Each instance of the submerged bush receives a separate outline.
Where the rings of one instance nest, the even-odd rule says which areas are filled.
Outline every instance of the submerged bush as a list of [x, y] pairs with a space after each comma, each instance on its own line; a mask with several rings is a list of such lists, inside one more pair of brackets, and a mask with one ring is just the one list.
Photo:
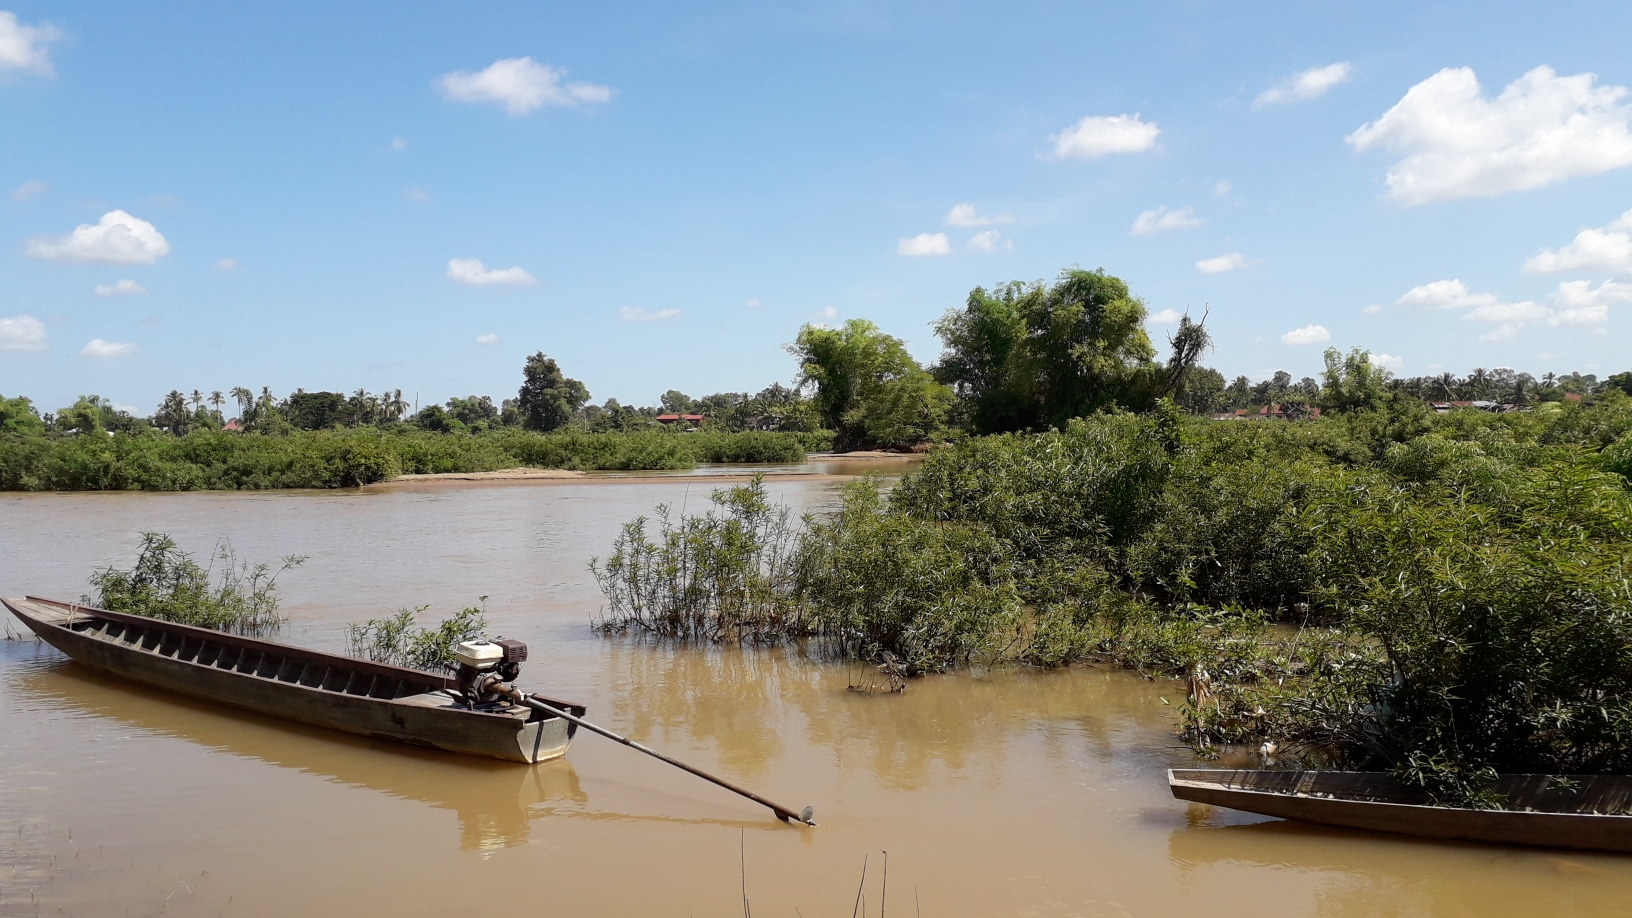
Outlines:
[[700, 516], [682, 516], [676, 522], [668, 505], [658, 506], [656, 540], [648, 536], [648, 518], [640, 517], [624, 526], [604, 564], [593, 558], [589, 567], [609, 604], [595, 627], [604, 632], [638, 632], [664, 638], [684, 640], [774, 642], [805, 633], [806, 623], [792, 596], [792, 568], [797, 532], [788, 506], [769, 503], [760, 475], [748, 483], [711, 492], [712, 509]]
[[347, 654], [371, 661], [433, 672], [450, 672], [458, 666], [453, 654], [458, 643], [481, 638], [486, 628], [484, 595], [484, 607], [467, 607], [432, 628], [417, 627], [417, 617], [430, 606], [400, 610], [392, 616], [347, 625]]
[[[246, 635], [274, 633], [285, 620], [277, 613], [276, 579], [285, 571], [306, 561], [304, 556], [288, 556], [275, 572], [268, 565], [239, 562], [225, 539], [217, 545], [210, 568], [200, 567], [168, 534], [144, 531], [139, 555], [133, 568], [125, 572], [111, 567], [91, 575], [90, 584], [97, 594], [82, 601], [109, 610]], [[218, 560], [222, 564], [218, 572], [213, 565]]]

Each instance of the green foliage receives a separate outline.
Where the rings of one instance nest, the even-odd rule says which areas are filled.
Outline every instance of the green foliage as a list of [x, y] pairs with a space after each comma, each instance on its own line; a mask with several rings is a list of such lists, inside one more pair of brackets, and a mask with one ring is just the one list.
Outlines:
[[608, 602], [597, 629], [609, 633], [635, 632], [684, 641], [774, 642], [804, 633], [807, 627], [791, 595], [791, 567], [796, 533], [788, 506], [769, 504], [761, 476], [746, 484], [712, 491], [713, 508], [700, 516], [682, 516], [676, 522], [668, 505], [658, 506], [656, 540], [648, 536], [648, 519], [642, 516], [624, 526], [604, 564], [596, 558], [589, 567]]
[[975, 288], [963, 309], [950, 311], [934, 325], [945, 349], [936, 374], [955, 388], [965, 422], [981, 433], [1064, 426], [1069, 420], [1117, 405], [1138, 410], [1148, 408], [1156, 398], [1175, 389], [1208, 342], [1199, 324], [1186, 322], [1175, 339], [1175, 363], [1170, 373], [1153, 363], [1155, 351], [1144, 328], [1146, 307], [1121, 280], [1102, 271], [1065, 270], [1054, 284], [1012, 282], [990, 290]]
[[[240, 563], [225, 540], [217, 546], [210, 569], [201, 567], [165, 533], [144, 532], [135, 566], [125, 572], [111, 567], [93, 574], [89, 583], [97, 594], [82, 601], [109, 610], [246, 635], [276, 632], [284, 619], [277, 614], [276, 579], [285, 571], [307, 560], [299, 555], [286, 558], [276, 572], [264, 564]], [[215, 561], [222, 563], [218, 573], [213, 570]]]
[[23, 435], [44, 433], [45, 425], [29, 398], [21, 397], [8, 399], [0, 394], [0, 434]]
[[341, 424], [346, 410], [346, 398], [342, 393], [325, 391], [307, 392], [298, 390], [288, 396], [282, 409], [285, 416], [294, 427], [303, 430], [324, 430]]
[[842, 450], [885, 447], [902, 447], [932, 439], [943, 427], [952, 399], [951, 391], [922, 369], [907, 352], [904, 341], [883, 333], [867, 320], [852, 319], [836, 330], [807, 324], [789, 350], [800, 361], [800, 385], [815, 386], [814, 403], [824, 425], [835, 431], [835, 446]]
[[1324, 382], [1320, 397], [1322, 409], [1335, 412], [1348, 412], [1380, 408], [1382, 404], [1384, 389], [1391, 376], [1386, 369], [1370, 364], [1370, 353], [1361, 348], [1354, 348], [1345, 356], [1336, 348], [1329, 348], [1324, 353], [1325, 369], [1323, 374]]
[[565, 377], [556, 361], [540, 352], [527, 358], [524, 368], [524, 380], [518, 394], [517, 405], [523, 424], [527, 429], [546, 432], [565, 427], [589, 399], [589, 391], [580, 381]]
[[432, 628], [417, 626], [417, 617], [430, 606], [400, 610], [391, 616], [347, 625], [347, 654], [374, 662], [434, 672], [451, 672], [458, 667], [453, 651], [459, 643], [480, 638], [486, 630], [485, 603], [487, 597], [483, 596], [479, 607], [467, 607]]
[[244, 435], [203, 428], [180, 438], [148, 428], [90, 437], [0, 435], [0, 490], [176, 490], [356, 487], [408, 473], [478, 472], [525, 466], [585, 470], [688, 469], [701, 462], [801, 462], [809, 450], [831, 448], [830, 435], [763, 432], [730, 433], [703, 431], [685, 434], [668, 431], [592, 434], [571, 430], [548, 435], [506, 427], [476, 434], [439, 434], [402, 427], [296, 432], [281, 436]]

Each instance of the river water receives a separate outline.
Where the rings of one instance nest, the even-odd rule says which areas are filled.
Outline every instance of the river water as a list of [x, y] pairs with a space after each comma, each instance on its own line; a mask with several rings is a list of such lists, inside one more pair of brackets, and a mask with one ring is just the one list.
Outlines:
[[[580, 733], [565, 760], [529, 768], [360, 739], [170, 697], [94, 674], [30, 639], [0, 644], [0, 915], [744, 915], [744, 891], [755, 915], [824, 916], [865, 913], [936, 916], [1457, 916], [1626, 915], [1632, 904], [1632, 858], [1426, 842], [1296, 825], [1186, 804], [1168, 795], [1163, 769], [1195, 760], [1172, 736], [1167, 705], [1183, 688], [1110, 669], [964, 674], [915, 680], [901, 696], [847, 692], [858, 671], [785, 651], [677, 650], [592, 635], [587, 624], [601, 603], [586, 563], [608, 550], [620, 524], [662, 502], [694, 513], [707, 503], [708, 477], [349, 492], [0, 495], [0, 591], [77, 598], [93, 567], [130, 562], [139, 530], [164, 530], [198, 553], [226, 537], [242, 558], [311, 557], [279, 581], [289, 642], [341, 651], [344, 624], [427, 603], [429, 620], [486, 597], [491, 630], [530, 644], [523, 685], [587, 704], [591, 719], [795, 807], [814, 805], [819, 829], [782, 825], [756, 805], [591, 734]], [[800, 510], [832, 504], [836, 478], [772, 477], [769, 490]]]

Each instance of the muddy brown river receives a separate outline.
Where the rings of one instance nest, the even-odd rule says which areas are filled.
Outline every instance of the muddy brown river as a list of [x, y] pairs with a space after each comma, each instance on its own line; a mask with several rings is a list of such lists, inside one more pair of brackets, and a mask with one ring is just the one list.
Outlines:
[[[964, 674], [915, 680], [902, 696], [847, 692], [856, 670], [785, 651], [667, 648], [595, 636], [587, 627], [601, 600], [585, 564], [608, 550], [620, 524], [664, 501], [694, 512], [707, 504], [708, 477], [351, 492], [0, 495], [0, 591], [78, 598], [94, 566], [130, 563], [139, 530], [163, 530], [200, 555], [224, 536], [245, 559], [307, 553], [311, 560], [279, 581], [288, 622], [281, 640], [342, 651], [344, 624], [427, 603], [429, 620], [486, 596], [491, 630], [530, 644], [523, 685], [588, 704], [591, 719], [795, 807], [814, 805], [819, 829], [782, 825], [756, 805], [596, 736], [580, 732], [565, 760], [528, 768], [345, 736], [169, 696], [95, 674], [30, 639], [0, 644], [0, 915], [729, 916], [754, 915], [1093, 916], [1606, 916], [1632, 913], [1632, 858], [1427, 842], [1297, 825], [1185, 804], [1167, 794], [1163, 769], [1195, 760], [1172, 736], [1168, 706], [1182, 688], [1113, 669]], [[833, 478], [784, 476], [767, 482], [773, 493], [802, 509], [832, 502]]]

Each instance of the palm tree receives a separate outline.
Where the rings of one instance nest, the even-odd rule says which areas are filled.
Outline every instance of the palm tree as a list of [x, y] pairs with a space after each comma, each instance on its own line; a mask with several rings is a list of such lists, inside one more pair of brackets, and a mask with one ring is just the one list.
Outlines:
[[1557, 375], [1552, 372], [1547, 372], [1542, 378], [1542, 382], [1545, 387], [1550, 389], [1555, 387], [1557, 382]]
[[408, 407], [407, 403], [403, 398], [401, 388], [390, 390], [386, 398], [385, 407], [388, 420], [394, 421], [400, 419]]
[[1489, 381], [1489, 371], [1481, 367], [1476, 367], [1471, 372], [1466, 382], [1470, 397], [1476, 399], [1481, 398], [1484, 394]]
[[240, 386], [232, 388], [231, 394], [240, 407], [240, 414], [242, 415], [248, 412], [254, 404], [254, 394], [250, 389]]
[[1447, 371], [1440, 376], [1438, 381], [1447, 401], [1455, 400], [1455, 390], [1458, 385], [1458, 379], [1454, 373]]
[[196, 389], [192, 391], [189, 401], [195, 410], [199, 409], [205, 403], [205, 398], [199, 390]]
[[208, 401], [218, 414], [225, 401], [223, 393], [219, 390], [214, 390], [210, 395]]

